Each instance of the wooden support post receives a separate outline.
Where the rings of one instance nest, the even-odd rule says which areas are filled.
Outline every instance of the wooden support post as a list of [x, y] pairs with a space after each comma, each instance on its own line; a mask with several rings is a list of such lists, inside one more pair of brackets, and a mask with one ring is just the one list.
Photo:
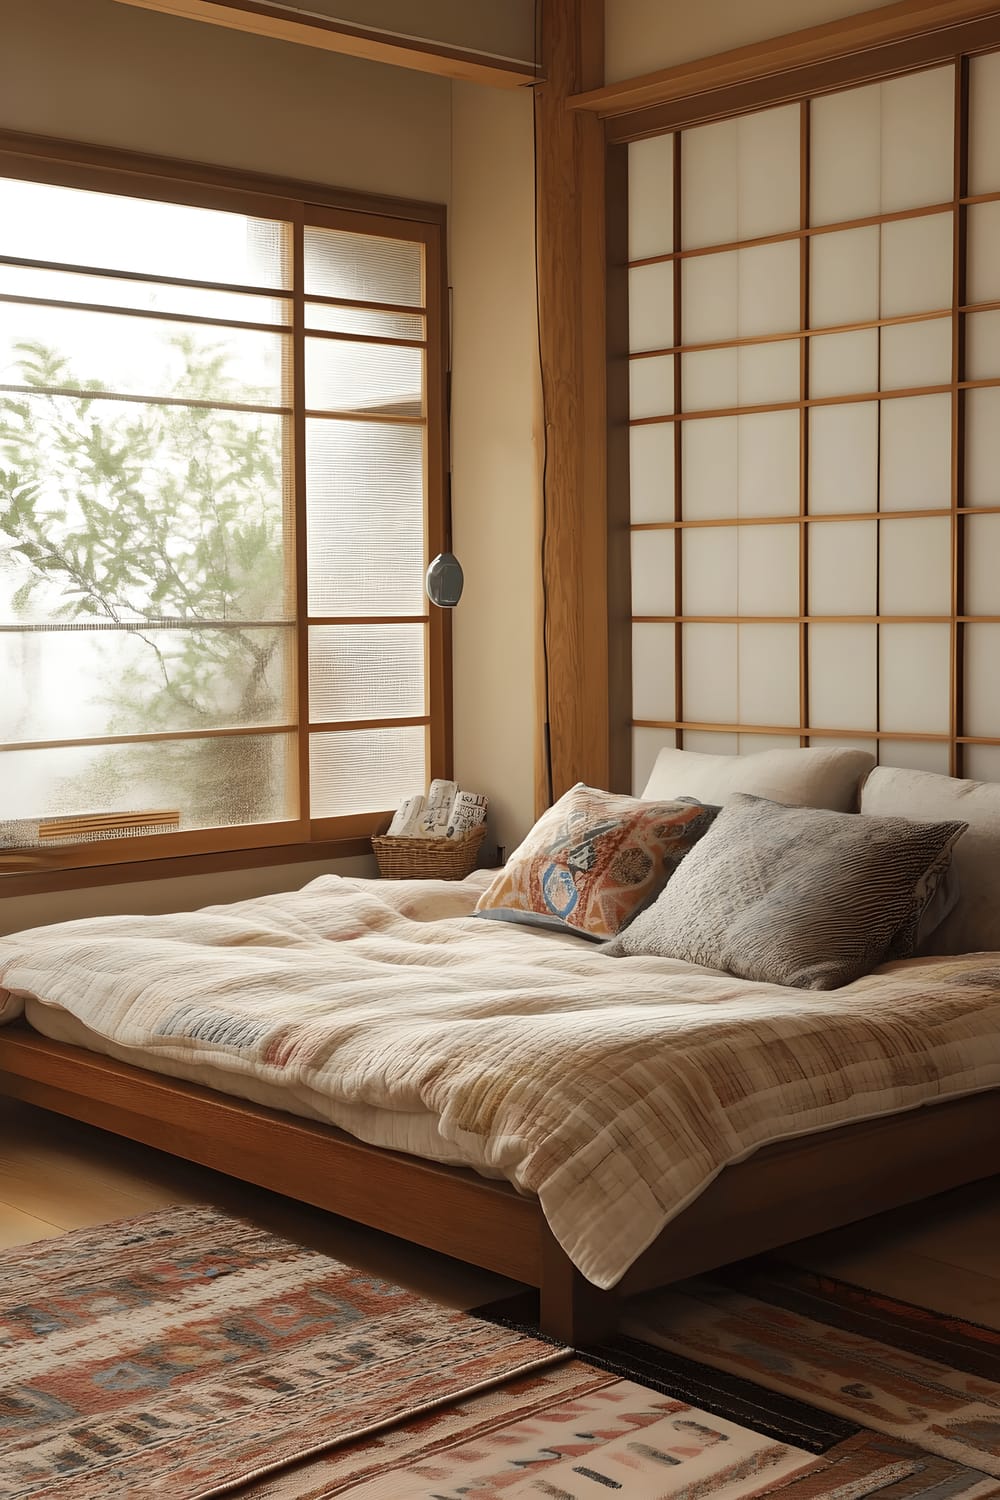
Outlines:
[[541, 82], [535, 90], [537, 185], [539, 320], [546, 425], [545, 534], [543, 569], [546, 597], [547, 718], [552, 794], [555, 798], [580, 779], [605, 788], [613, 781], [609, 705], [607, 450], [605, 155], [603, 128], [594, 117], [567, 109], [567, 100], [578, 89], [598, 86], [603, 78], [603, 0], [541, 0]]
[[540, 1293], [540, 1326], [542, 1332], [575, 1348], [599, 1343], [615, 1329], [619, 1310], [619, 1299], [614, 1292], [602, 1291], [587, 1280], [573, 1264], [547, 1227], [543, 1229], [542, 1247], [542, 1275]]

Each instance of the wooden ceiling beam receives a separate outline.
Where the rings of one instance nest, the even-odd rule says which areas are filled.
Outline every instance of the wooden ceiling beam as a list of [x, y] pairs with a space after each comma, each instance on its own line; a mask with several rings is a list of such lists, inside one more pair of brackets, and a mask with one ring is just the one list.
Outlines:
[[454, 47], [427, 39], [400, 36], [388, 31], [370, 29], [304, 11], [297, 13], [287, 6], [266, 3], [262, 0], [117, 0], [123, 4], [191, 20], [196, 20], [277, 40], [288, 41], [380, 63], [408, 68], [444, 77], [502, 88], [519, 88], [536, 82], [537, 71], [530, 63]]
[[998, 0], [901, 0], [884, 6], [637, 77], [576, 94], [568, 100], [569, 107], [608, 119], [751, 82], [813, 64], [822, 63], [999, 13]]

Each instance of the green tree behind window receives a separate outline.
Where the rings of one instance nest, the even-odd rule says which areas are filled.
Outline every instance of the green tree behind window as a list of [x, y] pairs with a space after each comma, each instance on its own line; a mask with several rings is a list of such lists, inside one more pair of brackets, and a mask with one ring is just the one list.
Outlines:
[[[19, 578], [11, 603], [15, 619], [110, 621], [128, 628], [143, 641], [142, 662], [95, 685], [92, 694], [108, 707], [110, 734], [194, 730], [283, 720], [282, 653], [288, 630], [239, 628], [241, 622], [279, 620], [286, 616], [282, 418], [209, 406], [140, 404], [93, 397], [102, 387], [77, 375], [55, 349], [22, 342], [12, 380], [31, 392], [0, 396], [0, 551]], [[162, 743], [164, 779], [200, 824], [260, 821], [285, 806], [280, 765], [269, 736], [205, 739], [192, 758], [190, 745]], [[229, 374], [227, 352], [183, 338], [175, 340], [184, 368], [170, 396], [196, 401], [251, 404], [262, 399]], [[128, 806], [128, 785], [116, 786], [113, 758], [107, 757], [99, 776], [104, 803], [110, 792]], [[93, 804], [94, 787], [79, 786], [81, 807]], [[153, 629], [158, 621], [183, 622], [180, 629]], [[170, 773], [171, 757], [188, 768]]]

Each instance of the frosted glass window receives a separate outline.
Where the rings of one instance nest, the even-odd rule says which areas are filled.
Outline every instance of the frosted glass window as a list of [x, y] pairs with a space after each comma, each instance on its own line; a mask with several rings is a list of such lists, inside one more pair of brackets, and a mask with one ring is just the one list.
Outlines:
[[674, 356], [651, 356], [631, 359], [629, 363], [630, 414], [633, 419], [673, 414], [674, 409]]
[[[6, 738], [21, 741], [61, 740], [145, 732], [257, 726], [287, 723], [295, 719], [294, 674], [296, 635], [291, 626], [206, 629], [193, 626], [133, 630], [92, 624], [88, 628], [49, 631], [30, 628], [0, 632], [0, 681], [3, 685], [2, 720]], [[175, 692], [163, 692], [164, 681], [174, 685]]]
[[953, 194], [954, 166], [955, 67], [947, 66], [888, 80], [881, 85], [881, 212], [892, 212], [951, 200]]
[[674, 560], [675, 530], [633, 532], [631, 539], [632, 613], [637, 616], [670, 616], [675, 613], [674, 592]]
[[[79, 270], [56, 270], [28, 265], [4, 265], [0, 266], [0, 293], [29, 298], [100, 304], [128, 310], [132, 309], [198, 316], [211, 319], [287, 325], [292, 323], [292, 303], [281, 296], [232, 291], [95, 275]], [[422, 318], [417, 318], [421, 328], [413, 337], [422, 338]], [[9, 231], [5, 223], [5, 240]]]
[[779, 526], [740, 526], [738, 535], [738, 614], [750, 616], [797, 616], [799, 612], [799, 525]]
[[674, 626], [669, 624], [633, 624], [632, 646], [633, 717], [640, 720], [669, 721], [675, 718], [675, 693]]
[[1000, 300], [1000, 201], [970, 205], [967, 211], [967, 298], [970, 303], [986, 302]]
[[665, 747], [674, 748], [676, 744], [676, 733], [672, 731], [642, 727], [635, 727], [632, 731], [632, 790], [634, 796], [641, 796], [651, 773], [660, 750]]
[[634, 426], [629, 429], [630, 463], [630, 514], [633, 523], [666, 521], [673, 518], [674, 500], [674, 448], [677, 426], [669, 423]]
[[309, 629], [309, 716], [313, 723], [378, 718], [418, 717], [427, 714], [425, 675], [426, 659], [426, 628], [422, 623], [355, 626], [314, 626]]
[[943, 394], [890, 399], [880, 403], [881, 439], [881, 510], [949, 507], [951, 492], [951, 396]]
[[376, 338], [418, 340], [426, 340], [427, 326], [426, 317], [421, 313], [410, 313], [357, 306], [333, 305], [306, 300], [304, 311], [305, 329], [361, 335]]
[[973, 615], [1000, 615], [1000, 515], [977, 516], [967, 516], [963, 524], [965, 544], [964, 612]]
[[814, 514], [859, 512], [876, 509], [878, 494], [878, 402], [812, 407], [809, 412], [809, 511]]
[[681, 262], [682, 320], [683, 339], [688, 344], [713, 342], [737, 338], [739, 331], [739, 270], [737, 252], [730, 251], [722, 254], [699, 256]]
[[311, 410], [371, 412], [382, 415], [421, 416], [424, 410], [424, 354], [421, 349], [306, 338], [305, 344], [305, 403]]
[[[169, 536], [176, 549], [172, 578], [157, 566], [153, 549], [133, 569], [125, 592], [105, 591], [120, 618], [192, 618], [191, 595], [202, 618], [236, 620], [288, 619], [294, 611], [287, 590], [283, 556], [284, 504], [281, 461], [287, 439], [287, 417], [249, 412], [197, 413], [178, 408], [150, 423], [136, 404], [110, 400], [87, 400], [41, 393], [17, 396], [17, 405], [29, 411], [40, 476], [45, 538], [55, 557], [75, 548], [82, 526], [81, 500], [89, 499], [90, 475], [86, 465], [58, 471], [55, 433], [74, 433], [85, 444], [94, 430], [100, 433], [105, 455], [117, 455], [109, 467], [111, 483], [126, 482], [115, 500], [119, 525], [147, 529], [165, 547]], [[60, 620], [67, 604], [66, 579], [57, 567], [43, 582], [5, 548], [0, 548], [0, 621], [50, 623]], [[205, 528], [217, 548], [224, 545], [225, 528], [213, 524], [217, 506], [221, 514], [237, 512], [252, 530], [251, 565], [204, 571], [198, 545]], [[251, 487], [232, 460], [233, 452], [259, 457], [261, 467]], [[131, 468], [124, 459], [134, 448], [137, 420], [148, 444], [142, 469]], [[187, 475], [192, 441], [196, 444], [200, 467], [188, 477], [183, 503], [177, 502], [176, 475]], [[83, 619], [104, 618], [105, 610], [94, 597], [84, 600]], [[10, 449], [2, 464], [16, 475], [21, 463]], [[35, 580], [29, 598], [17, 598], [17, 589]], [[107, 542], [93, 551], [98, 564], [108, 552]], [[101, 573], [84, 574], [81, 582], [100, 581]]]
[[762, 623], [758, 624], [741, 624], [738, 628], [738, 676], [740, 723], [792, 726], [799, 724], [799, 631], [796, 625]]
[[742, 337], [753, 337], [799, 329], [800, 322], [799, 293], [800, 254], [798, 242], [793, 240], [738, 251], [739, 313], [738, 333]]
[[797, 513], [799, 508], [799, 415], [797, 411], [777, 411], [742, 415], [734, 419], [737, 423], [739, 493], [739, 512], [741, 516], [770, 516]]
[[731, 408], [739, 404], [739, 365], [737, 348], [688, 353], [681, 356], [682, 405], [683, 411], [694, 411]]
[[764, 344], [739, 346], [738, 352], [738, 382], [739, 404], [745, 406], [797, 401], [800, 393], [799, 340], [784, 340]]
[[682, 502], [684, 519], [721, 519], [735, 517], [738, 512], [738, 492], [740, 469], [739, 418], [730, 416], [681, 423], [680, 436], [682, 451]]
[[879, 608], [882, 615], [949, 615], [951, 608], [951, 523], [948, 517], [932, 517], [925, 519], [897, 519], [881, 523], [879, 560], [880, 574]]
[[880, 237], [878, 225], [812, 236], [810, 240], [810, 325], [818, 327], [869, 321], [879, 317], [879, 277]]
[[743, 737], [735, 733], [727, 732], [684, 730], [683, 735], [683, 748], [698, 753], [718, 755], [732, 755], [740, 753], [741, 747], [740, 741]]
[[969, 142], [969, 193], [976, 194], [1000, 190], [1000, 51], [988, 55], [972, 58], [970, 63]]
[[965, 397], [966, 449], [965, 502], [968, 506], [985, 505], [1000, 505], [1000, 387], [968, 390]]
[[0, 187], [0, 219], [4, 227], [4, 253], [12, 257], [52, 262], [67, 260], [66, 225], [72, 225], [72, 258], [77, 264], [158, 276], [274, 288], [291, 287], [291, 225], [277, 220], [257, 219], [232, 212], [6, 178]]
[[668, 261], [646, 266], [633, 268], [628, 272], [629, 326], [629, 347], [634, 352], [672, 347], [674, 342], [673, 311], [673, 265]]
[[879, 746], [878, 760], [880, 765], [924, 771], [933, 774], [948, 775], [950, 757], [948, 743], [928, 741], [882, 740]]
[[881, 389], [886, 390], [946, 384], [951, 380], [952, 356], [952, 319], [948, 317], [926, 321], [883, 326], [881, 330]]
[[[681, 210], [682, 248], [688, 249], [733, 242], [739, 238], [738, 146], [738, 123], [735, 118], [682, 131], [681, 140]], [[711, 191], [706, 191], [706, 184], [711, 184]]]
[[[176, 809], [183, 830], [302, 818], [298, 731], [354, 721], [429, 718], [424, 580], [428, 518], [425, 415], [425, 345], [433, 343], [424, 308], [425, 230], [399, 217], [386, 234], [365, 232], [383, 222], [356, 211], [339, 217], [351, 230], [318, 228], [309, 204], [273, 198], [274, 219], [124, 195], [88, 192], [0, 179], [0, 209], [5, 253], [59, 264], [78, 254], [84, 263], [56, 271], [28, 263], [0, 270], [0, 379], [32, 388], [0, 418], [3, 458], [24, 501], [24, 555], [0, 546], [0, 612], [16, 628], [0, 634], [8, 735], [53, 742], [26, 760], [0, 756], [0, 781], [39, 816], [77, 810]], [[360, 759], [344, 766], [344, 804], [333, 807], [321, 775], [315, 805], [355, 814], [357, 790], [387, 746], [411, 766], [410, 742], [376, 736], [313, 752], [314, 766], [356, 748]], [[419, 786], [424, 785], [426, 734], [419, 730]], [[295, 617], [300, 584], [314, 620]], [[296, 223], [305, 237], [301, 264], [293, 254]], [[345, 623], [375, 615], [397, 620], [391, 624]], [[305, 306], [305, 326], [293, 327], [292, 308]], [[126, 734], [145, 744], [115, 745]]]
[[685, 529], [682, 535], [682, 571], [684, 612], [688, 615], [736, 615], [738, 611], [738, 528], [709, 527]]
[[816, 728], [877, 729], [877, 626], [873, 624], [831, 624], [811, 624], [808, 631], [809, 667], [809, 725]]
[[812, 337], [809, 341], [810, 396], [819, 397], [867, 393], [878, 389], [878, 329], [871, 328], [847, 333], [827, 334]]
[[420, 426], [316, 419], [307, 422], [307, 510], [309, 611], [313, 616], [419, 615], [425, 610], [424, 433]]
[[965, 321], [966, 338], [965, 359], [965, 376], [970, 379], [986, 379], [1000, 377], [1000, 310], [967, 315]]
[[964, 745], [964, 775], [972, 780], [1000, 782], [1000, 745]]
[[404, 799], [424, 789], [428, 782], [427, 733], [422, 725], [317, 733], [310, 735], [310, 778], [312, 815], [317, 818], [343, 816], [363, 812], [391, 811]]
[[810, 223], [822, 224], [867, 217], [880, 211], [881, 185], [881, 85], [874, 84], [813, 99], [810, 105], [810, 175]]
[[[737, 626], [733, 624], [705, 624], [685, 624], [682, 628], [683, 683], [683, 712], [685, 721], [724, 724], [738, 723], [738, 675]], [[685, 743], [690, 749], [694, 747], [685, 735]]]
[[420, 243], [339, 230], [306, 226], [304, 233], [304, 285], [306, 294], [414, 306], [423, 305], [424, 248]]
[[965, 733], [976, 736], [1000, 736], [1000, 694], [998, 690], [998, 663], [1000, 659], [1000, 624], [969, 624], [964, 627], [965, 665], [965, 700], [964, 709]]
[[630, 143], [628, 147], [629, 208], [628, 241], [628, 259], [635, 260], [673, 252], [673, 162], [674, 136], [666, 135]]
[[882, 225], [881, 277], [881, 315], [886, 317], [950, 308], [952, 296], [953, 236], [953, 213], [947, 212], [907, 220], [891, 221]]
[[946, 624], [891, 624], [879, 626], [881, 728], [888, 731], [918, 734], [947, 733], [949, 728], [950, 654], [950, 626]]
[[[180, 397], [216, 392], [216, 399], [249, 405], [282, 405], [286, 372], [290, 367], [290, 339], [288, 335], [147, 319], [119, 314], [0, 302], [0, 369], [4, 383], [16, 385], [48, 384], [131, 395]], [[66, 361], [59, 377], [41, 381], [27, 373], [23, 345], [41, 344]], [[212, 368], [215, 360], [222, 361], [218, 375]]]
[[296, 816], [293, 802], [295, 735], [278, 733], [150, 743], [62, 747], [4, 752], [0, 790], [0, 819], [11, 819], [152, 809], [178, 810], [183, 830], [264, 823]]
[[877, 592], [877, 531], [875, 522], [852, 522], [838, 523], [814, 523], [808, 526], [808, 608], [811, 615], [869, 616], [876, 614]]

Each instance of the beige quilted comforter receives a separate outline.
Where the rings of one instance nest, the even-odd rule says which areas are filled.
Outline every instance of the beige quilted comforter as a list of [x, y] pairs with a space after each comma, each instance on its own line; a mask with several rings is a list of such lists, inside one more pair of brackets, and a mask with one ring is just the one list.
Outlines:
[[600, 1287], [611, 1287], [672, 1217], [684, 1209], [722, 1169], [765, 1143], [1000, 1085], [1000, 953], [899, 962], [835, 992], [805, 992], [745, 981], [675, 961], [609, 957], [581, 939], [471, 917], [484, 877], [458, 883], [369, 881], [323, 876], [300, 891], [169, 916], [121, 916], [72, 922], [0, 938], [0, 1021], [17, 1017], [26, 997], [76, 1017], [114, 1049], [140, 1048], [168, 1070], [199, 1062], [250, 1096], [253, 1079], [280, 1085], [316, 1113], [365, 1137], [381, 1139], [367, 1124], [389, 1115], [400, 1123], [393, 1145], [430, 1140], [429, 1119], [443, 1159], [468, 1162], [537, 1196], [555, 1235], [582, 1272]]

